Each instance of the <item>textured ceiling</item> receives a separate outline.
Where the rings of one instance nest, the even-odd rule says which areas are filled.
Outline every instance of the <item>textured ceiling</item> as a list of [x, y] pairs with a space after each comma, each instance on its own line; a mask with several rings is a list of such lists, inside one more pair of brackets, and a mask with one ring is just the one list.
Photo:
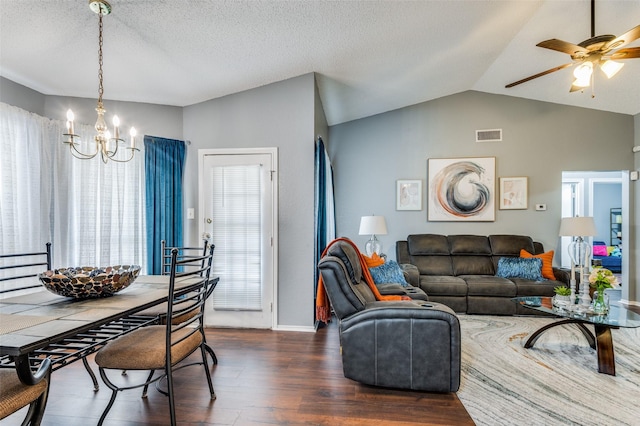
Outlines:
[[[316, 71], [321, 99], [330, 125], [360, 118], [468, 90], [473, 90], [635, 115], [640, 113], [640, 59], [627, 60], [621, 72], [610, 81], [600, 74], [596, 75], [594, 99], [590, 90], [570, 94], [571, 67], [508, 90], [504, 85], [571, 60], [568, 55], [534, 46], [540, 41], [555, 38], [577, 43], [590, 37], [590, 8], [588, 0], [504, 1], [347, 1], [301, 0], [297, 1], [111, 0], [112, 14], [104, 18], [104, 75], [105, 99], [185, 106]], [[87, 0], [0, 0], [0, 75], [45, 94], [97, 98], [97, 16], [89, 9]], [[640, 0], [603, 0], [596, 2], [596, 34], [620, 35], [640, 23]], [[639, 40], [629, 46], [640, 46]]]

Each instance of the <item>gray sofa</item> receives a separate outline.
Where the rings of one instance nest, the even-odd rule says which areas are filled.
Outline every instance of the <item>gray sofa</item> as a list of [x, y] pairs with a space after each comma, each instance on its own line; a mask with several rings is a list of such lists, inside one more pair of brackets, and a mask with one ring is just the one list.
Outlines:
[[519, 257], [521, 248], [533, 254], [540, 254], [544, 252], [543, 244], [533, 241], [531, 237], [518, 235], [492, 235], [488, 236], [468, 235], [455, 235], [421, 234], [408, 236], [407, 240], [396, 242], [396, 255], [398, 263], [402, 266], [410, 284], [420, 288], [426, 292], [431, 302], [439, 302], [451, 307], [454, 311], [475, 314], [511, 315], [516, 314], [533, 315], [535, 311], [514, 303], [511, 299], [515, 297], [528, 296], [554, 296], [554, 287], [569, 284], [569, 272], [553, 267], [556, 280], [533, 281], [521, 278], [505, 278], [496, 276], [498, 262], [501, 257]]
[[405, 301], [377, 301], [363, 277], [358, 255], [354, 247], [342, 240], [331, 245], [326, 254], [317, 264], [331, 305], [339, 322], [339, 332], [344, 376], [368, 385], [436, 392], [456, 392], [460, 386], [461, 341], [459, 320], [453, 310], [442, 304], [417, 300]]

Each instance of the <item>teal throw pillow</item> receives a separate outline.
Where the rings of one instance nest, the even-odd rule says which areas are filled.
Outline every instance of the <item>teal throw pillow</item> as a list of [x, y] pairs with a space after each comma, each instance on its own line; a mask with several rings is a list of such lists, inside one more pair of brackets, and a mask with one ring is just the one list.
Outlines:
[[407, 286], [408, 284], [405, 279], [402, 270], [397, 262], [393, 260], [387, 260], [384, 264], [369, 269], [375, 284], [390, 283], [397, 283], [403, 286]]
[[496, 276], [507, 278], [519, 278], [528, 279], [536, 281], [541, 281], [545, 280], [542, 275], [541, 271], [542, 267], [542, 260], [538, 258], [501, 257], [498, 262], [498, 266]]

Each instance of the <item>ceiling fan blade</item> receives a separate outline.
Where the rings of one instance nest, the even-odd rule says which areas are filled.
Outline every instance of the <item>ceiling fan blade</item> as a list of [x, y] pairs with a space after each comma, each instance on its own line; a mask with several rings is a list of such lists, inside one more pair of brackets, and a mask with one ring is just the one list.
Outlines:
[[571, 43], [557, 39], [551, 39], [538, 43], [536, 46], [545, 48], [557, 51], [571, 55], [572, 57], [579, 53], [588, 54], [589, 50], [581, 46]]
[[614, 39], [607, 44], [602, 50], [604, 52], [621, 47], [630, 43], [634, 41], [640, 37], [640, 24], [630, 30], [624, 34]]
[[619, 60], [636, 58], [640, 58], [640, 47], [634, 47], [628, 48], [620, 49], [615, 52], [611, 53], [607, 58], [613, 60]]
[[510, 88], [515, 86], [529, 81], [534, 79], [563, 69], [569, 67], [573, 65], [573, 63], [567, 63], [569, 64], [564, 64], [545, 71], [539, 73], [528, 77], [523, 79], [509, 84], [504, 87], [506, 88]]

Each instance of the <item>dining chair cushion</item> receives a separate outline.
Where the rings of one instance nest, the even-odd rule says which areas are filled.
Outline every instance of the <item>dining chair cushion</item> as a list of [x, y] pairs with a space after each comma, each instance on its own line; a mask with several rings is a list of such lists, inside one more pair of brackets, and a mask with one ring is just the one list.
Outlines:
[[20, 409], [28, 405], [37, 399], [46, 391], [48, 384], [48, 378], [43, 379], [35, 385], [25, 385], [19, 379], [15, 369], [11, 368], [0, 368], [0, 420], [14, 413]]
[[[96, 354], [95, 361], [101, 368], [133, 370], [158, 370], [164, 368], [166, 360], [166, 325], [155, 325], [139, 329], [118, 338], [108, 343]], [[186, 327], [172, 334], [172, 338], [179, 340], [191, 333], [187, 338], [172, 347], [172, 365], [176, 364], [185, 358], [201, 345], [203, 341], [202, 334]]]

